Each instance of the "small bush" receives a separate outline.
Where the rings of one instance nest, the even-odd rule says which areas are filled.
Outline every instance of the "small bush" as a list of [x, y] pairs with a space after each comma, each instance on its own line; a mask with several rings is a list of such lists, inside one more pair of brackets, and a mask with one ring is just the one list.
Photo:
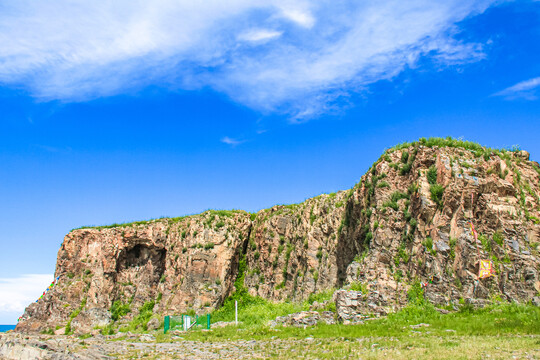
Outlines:
[[204, 248], [206, 250], [213, 249], [215, 245], [214, 244], [213, 242], [210, 242], [206, 244], [205, 243]]
[[356, 291], [360, 291], [364, 294], [367, 294], [368, 292], [367, 285], [359, 281], [355, 281], [357, 282], [352, 282], [350, 285], [350, 290]]
[[432, 200], [436, 203], [439, 208], [442, 208], [442, 199], [444, 191], [444, 187], [438, 184], [434, 184], [430, 186], [431, 201]]
[[427, 237], [422, 244], [423, 244], [432, 255], [436, 255], [436, 252], [434, 248], [433, 247], [433, 241], [431, 237]]
[[415, 281], [410, 287], [407, 293], [407, 295], [409, 303], [414, 305], [421, 306], [426, 304], [426, 301], [424, 297], [424, 292], [420, 283], [421, 282]]
[[406, 163], [408, 164], [405, 164], [401, 167], [399, 172], [401, 176], [407, 175], [411, 170], [412, 166], [412, 164], [410, 163]]
[[484, 235], [482, 234], [478, 236], [478, 238], [480, 241], [484, 250], [489, 253], [492, 251], [492, 246], [491, 241]]
[[501, 232], [498, 231], [493, 234], [493, 238], [494, 242], [501, 246], [503, 245], [503, 236]]
[[403, 151], [401, 157], [401, 161], [404, 165], [405, 164], [407, 163], [409, 159], [409, 155], [408, 151]]
[[437, 183], [437, 170], [435, 166], [433, 164], [428, 170], [426, 174], [427, 179], [429, 184], [432, 185], [433, 185]]
[[384, 188], [389, 187], [389, 186], [388, 182], [384, 181], [382, 181], [378, 183], [377, 186], [379, 188]]
[[130, 306], [131, 305], [122, 303], [120, 300], [116, 300], [112, 305], [110, 309], [112, 321], [116, 321], [131, 311]]

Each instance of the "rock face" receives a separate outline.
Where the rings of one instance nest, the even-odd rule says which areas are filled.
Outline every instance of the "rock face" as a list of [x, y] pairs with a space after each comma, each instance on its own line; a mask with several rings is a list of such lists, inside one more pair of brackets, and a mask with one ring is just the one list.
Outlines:
[[[299, 204], [274, 207], [251, 214], [241, 211], [208, 211], [199, 215], [112, 226], [74, 230], [67, 235], [59, 251], [55, 275], [60, 277], [58, 284], [39, 301], [29, 306], [17, 327], [18, 331], [39, 331], [66, 325], [75, 313], [97, 308], [109, 311], [113, 304], [129, 306], [130, 312], [119, 314], [120, 321], [129, 321], [143, 304], [153, 301], [155, 315], [178, 314], [191, 310], [203, 314], [219, 306], [235, 290], [234, 283], [238, 277], [250, 293], [274, 301], [300, 301], [317, 292], [350, 285], [361, 286], [365, 291], [356, 299], [362, 311], [381, 314], [395, 310], [407, 303], [407, 292], [413, 283], [423, 282], [425, 298], [438, 305], [456, 304], [462, 299], [480, 305], [494, 299], [523, 302], [531, 301], [540, 290], [539, 274], [540, 212], [540, 166], [530, 160], [527, 152], [494, 151], [449, 140], [447, 146], [439, 147], [423, 140], [416, 143], [387, 150], [353, 189], [316, 197]], [[493, 261], [495, 275], [486, 279], [477, 279], [479, 259]], [[479, 240], [475, 242], [468, 224], [472, 221], [479, 234]], [[239, 264], [245, 262], [245, 272], [239, 275]], [[335, 295], [346, 301], [351, 295]]]
[[80, 335], [89, 333], [96, 327], [104, 327], [110, 324], [112, 320], [111, 315], [106, 309], [100, 308], [93, 308], [81, 312], [72, 320], [71, 327], [76, 335]]

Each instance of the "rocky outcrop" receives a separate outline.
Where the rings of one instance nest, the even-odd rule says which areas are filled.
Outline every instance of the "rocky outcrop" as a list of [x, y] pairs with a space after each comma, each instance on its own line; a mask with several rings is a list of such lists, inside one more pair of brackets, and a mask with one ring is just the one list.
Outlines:
[[110, 313], [106, 309], [100, 308], [93, 308], [81, 312], [72, 320], [71, 324], [71, 328], [76, 335], [81, 335], [90, 333], [93, 329], [98, 328], [102, 328], [108, 326], [112, 321]]
[[140, 307], [147, 302], [156, 302], [153, 311], [157, 313], [182, 313], [192, 308], [207, 311], [220, 305], [233, 290], [238, 268], [238, 261], [248, 239], [251, 227], [250, 215], [242, 211], [209, 211], [200, 215], [173, 219], [165, 219], [107, 228], [95, 228], [74, 230], [66, 236], [59, 252], [55, 276], [60, 276], [57, 285], [40, 300], [27, 308], [17, 327], [18, 331], [41, 331], [63, 325], [78, 311], [90, 308], [111, 309], [114, 302], [130, 310], [125, 315], [125, 322], [131, 319], [137, 314]]
[[374, 316], [377, 317], [385, 315], [392, 310], [384, 307], [386, 303], [385, 298], [375, 291], [364, 293], [362, 291], [346, 290], [342, 289], [335, 292], [333, 296], [336, 306], [337, 318], [345, 323], [360, 323], [370, 316]]
[[[538, 290], [540, 215], [539, 189], [540, 171], [537, 163], [528, 161], [528, 154], [523, 152], [492, 152], [486, 149], [471, 150], [449, 147], [425, 147], [421, 143], [397, 150], [389, 151], [376, 163], [355, 188], [353, 201], [349, 203], [348, 214], [357, 223], [346, 228], [344, 236], [356, 239], [358, 257], [347, 268], [347, 283], [363, 283], [369, 291], [383, 294], [385, 305], [404, 305], [407, 301], [407, 291], [411, 283], [418, 281], [425, 284], [425, 297], [437, 305], [457, 304], [461, 298], [482, 303], [494, 298], [520, 302], [531, 300]], [[479, 259], [492, 260], [496, 276], [478, 280]], [[470, 221], [479, 233], [479, 240], [475, 242], [471, 232]]]
[[[30, 305], [17, 327], [17, 331], [39, 331], [64, 326], [88, 309], [98, 308], [110, 311], [113, 321], [126, 322], [134, 318], [145, 303], [155, 315], [177, 314], [192, 310], [204, 314], [219, 306], [235, 289], [234, 283], [238, 278], [252, 295], [275, 301], [302, 301], [315, 292], [350, 286], [365, 289], [355, 300], [360, 311], [381, 314], [395, 310], [409, 302], [407, 294], [412, 284], [422, 283], [425, 297], [434, 304], [443, 305], [456, 304], [462, 300], [481, 305], [494, 299], [523, 302], [531, 301], [540, 291], [540, 264], [538, 248], [540, 241], [540, 168], [525, 152], [496, 151], [468, 143], [440, 139], [436, 142], [424, 140], [387, 150], [353, 189], [315, 197], [300, 204], [275, 206], [252, 214], [241, 211], [208, 211], [198, 215], [111, 226], [73, 230], [65, 238], [59, 251], [55, 275], [60, 277], [56, 286], [39, 301]], [[495, 276], [478, 280], [479, 259], [489, 259], [494, 263]], [[480, 236], [476, 243], [469, 228], [472, 220]], [[338, 295], [344, 301], [352, 301], [351, 294]]]
[[304, 327], [317, 325], [319, 323], [324, 323], [329, 325], [336, 323], [335, 314], [330, 311], [316, 312], [318, 311], [304, 311], [296, 313], [278, 317], [274, 320], [269, 323], [271, 327], [281, 326], [285, 326]]
[[304, 300], [312, 293], [337, 286], [340, 282], [340, 274], [344, 275], [346, 267], [340, 243], [339, 229], [345, 208], [347, 192], [341, 191], [330, 195], [322, 195], [299, 204], [284, 206], [277, 206], [259, 212], [254, 219], [247, 254], [247, 272], [245, 278], [245, 284], [253, 295], [276, 301], [287, 300]]

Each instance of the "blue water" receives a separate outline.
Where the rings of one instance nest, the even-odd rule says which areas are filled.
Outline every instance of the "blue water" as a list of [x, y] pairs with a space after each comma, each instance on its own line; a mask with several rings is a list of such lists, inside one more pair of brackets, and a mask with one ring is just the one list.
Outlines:
[[6, 331], [15, 329], [16, 325], [0, 325], [0, 332], [6, 332]]

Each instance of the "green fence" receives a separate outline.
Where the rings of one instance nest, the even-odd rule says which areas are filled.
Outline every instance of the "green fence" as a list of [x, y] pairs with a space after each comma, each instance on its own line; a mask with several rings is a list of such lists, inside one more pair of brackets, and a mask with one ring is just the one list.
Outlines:
[[185, 315], [177, 316], [171, 315], [165, 316], [164, 321], [164, 331], [165, 335], [169, 330], [181, 330], [186, 331], [196, 329], [210, 329], [211, 323], [211, 318], [209, 313], [205, 316], [191, 315]]

